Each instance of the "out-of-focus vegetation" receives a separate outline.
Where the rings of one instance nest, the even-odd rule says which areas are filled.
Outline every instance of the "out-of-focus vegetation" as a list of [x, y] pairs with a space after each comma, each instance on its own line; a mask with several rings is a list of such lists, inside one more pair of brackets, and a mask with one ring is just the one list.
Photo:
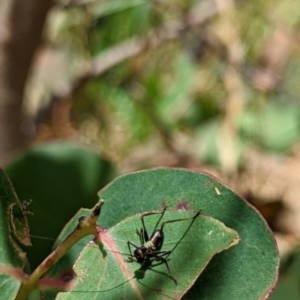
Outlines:
[[34, 148], [17, 159], [6, 168], [6, 172], [13, 184], [18, 196], [22, 201], [32, 199], [28, 209], [32, 213], [27, 217], [31, 234], [40, 237], [46, 237], [45, 239], [36, 238], [32, 238], [32, 243], [33, 247], [24, 247], [30, 264], [31, 270], [35, 269], [51, 251], [54, 241], [48, 237], [57, 237], [60, 232], [65, 225], [77, 211], [80, 207], [91, 207], [98, 201], [97, 192], [114, 178], [116, 173], [111, 164], [95, 153], [74, 145], [66, 143], [48, 143]]
[[[80, 141], [88, 144], [117, 165], [121, 173], [133, 170], [156, 166], [176, 166], [207, 170], [220, 176], [243, 194], [262, 210], [266, 218], [275, 229], [299, 237], [300, 214], [296, 208], [299, 178], [296, 171], [299, 164], [299, 138], [300, 132], [299, 103], [300, 86], [298, 82], [300, 74], [299, 35], [300, 8], [292, 1], [171, 1], [147, 1], [141, 0], [115, 1], [71, 1], [66, 5], [55, 7], [49, 16], [44, 45], [40, 50], [28, 89], [27, 111], [35, 117], [36, 141], [42, 141], [60, 138]], [[280, 247], [287, 244], [280, 242]]]
[[62, 139], [87, 144], [116, 165], [121, 173], [156, 166], [175, 166], [208, 171], [218, 176], [243, 195], [260, 210], [275, 232], [280, 252], [284, 255], [300, 241], [300, 175], [300, 100], [300, 58], [299, 43], [300, 7], [297, 1], [251, 1], [209, 0], [205, 1], [127, 0], [75, 0], [57, 6], [50, 12], [44, 36], [44, 44], [39, 50], [28, 86], [25, 108], [33, 120], [27, 129], [34, 133], [34, 141], [38, 143], [51, 140]]
[[[65, 122], [70, 121], [80, 136], [114, 161], [131, 169], [159, 164], [158, 154], [166, 150], [178, 162], [179, 157], [191, 157], [200, 164], [207, 162], [227, 173], [236, 173], [239, 168], [245, 167], [248, 151], [255, 148], [266, 153], [291, 153], [298, 140], [300, 132], [298, 95], [299, 57], [297, 46], [297, 29], [299, 10], [292, 2], [255, 1], [250, 3], [242, 1], [235, 3], [228, 1], [151, 1], [73, 1], [66, 7], [57, 7], [50, 15], [46, 32], [47, 44], [41, 51], [34, 78], [29, 93], [28, 109], [37, 114], [37, 138], [42, 139], [74, 135], [74, 131]], [[45, 126], [45, 114], [52, 114], [51, 123]], [[128, 157], [135, 158], [138, 151], [140, 162], [129, 162]], [[41, 95], [47, 95], [43, 104]]]

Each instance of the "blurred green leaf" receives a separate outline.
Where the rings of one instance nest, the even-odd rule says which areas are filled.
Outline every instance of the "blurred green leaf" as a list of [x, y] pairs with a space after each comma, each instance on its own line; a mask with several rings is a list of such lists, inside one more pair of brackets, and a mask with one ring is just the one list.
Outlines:
[[0, 169], [0, 211], [1, 215], [0, 220], [0, 287], [2, 299], [8, 299], [6, 300], [14, 299], [20, 287], [20, 281], [23, 276], [23, 269], [25, 264], [26, 256], [19, 247], [16, 242], [16, 238], [19, 243], [24, 242], [29, 245], [28, 236], [29, 231], [26, 218], [23, 213], [21, 205], [14, 191], [10, 181], [6, 176], [2, 169]]
[[[28, 220], [32, 236], [41, 236], [55, 238], [69, 219], [74, 215], [79, 208], [84, 207], [92, 207], [97, 201], [96, 192], [111, 180], [115, 176], [115, 171], [112, 165], [92, 151], [67, 143], [53, 143], [51, 144], [45, 144], [36, 147], [26, 153], [6, 168], [7, 173], [11, 180], [15, 189], [21, 200], [27, 200], [32, 199], [32, 202], [28, 208], [33, 214], [28, 216]], [[36, 237], [32, 242], [34, 247], [24, 249], [27, 253], [31, 267], [35, 268], [50, 252], [53, 240], [42, 240]]]
[[270, 300], [280, 300], [285, 299], [296, 300], [300, 299], [300, 284], [299, 286], [300, 278], [300, 249], [298, 245], [295, 250], [282, 260], [280, 268], [280, 275], [278, 283], [274, 291], [271, 295]]
[[218, 138], [220, 138], [220, 122], [214, 120], [209, 122], [208, 121], [205, 125], [204, 123], [197, 132], [196, 136], [197, 138], [196, 143], [197, 151], [202, 160], [214, 165], [219, 165], [220, 163], [220, 156], [218, 148]]
[[[220, 153], [222, 150], [222, 134], [223, 134], [222, 130], [221, 121], [215, 118], [203, 124], [199, 128], [196, 132], [196, 146], [197, 152], [200, 158], [207, 163], [212, 165], [219, 166], [221, 165]], [[234, 136], [233, 144], [238, 163], [242, 161], [243, 150], [245, 149], [245, 145], [241, 142], [238, 135]]]
[[89, 7], [94, 16], [100, 17], [107, 16], [126, 10], [136, 7], [145, 5], [149, 5], [149, 2], [145, 0], [128, 0], [125, 2], [121, 0], [111, 0], [107, 1], [95, 1], [89, 5]]
[[150, 27], [149, 26], [151, 7], [150, 3], [145, 2], [129, 3], [121, 6], [109, 4], [112, 9], [104, 11], [98, 10], [99, 14], [95, 17], [94, 13], [95, 11], [92, 5], [90, 9], [94, 18], [88, 30], [89, 50], [93, 57], [102, 51], [126, 39], [139, 35], [145, 34]]
[[287, 105], [274, 102], [269, 102], [261, 108], [250, 110], [245, 110], [240, 118], [240, 124], [241, 136], [244, 141], [255, 143], [270, 151], [284, 152], [289, 150], [298, 140], [300, 136], [300, 127], [299, 116], [300, 106], [297, 104], [291, 104]]
[[191, 96], [193, 88], [196, 69], [193, 61], [184, 53], [180, 52], [174, 61], [174, 67], [173, 78], [169, 78], [169, 84], [166, 84], [165, 91], [161, 98], [159, 102], [158, 111], [160, 112], [162, 119], [171, 124], [175, 125], [178, 119], [182, 118], [186, 112], [188, 108], [191, 103]]

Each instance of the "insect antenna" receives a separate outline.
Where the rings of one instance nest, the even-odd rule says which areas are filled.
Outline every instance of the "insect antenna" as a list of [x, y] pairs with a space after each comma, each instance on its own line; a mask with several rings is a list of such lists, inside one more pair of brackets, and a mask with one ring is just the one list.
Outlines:
[[142, 234], [143, 232], [145, 241], [147, 241], [149, 240], [149, 236], [145, 226], [144, 217], [147, 216], [156, 214], [160, 214], [161, 215], [157, 222], [156, 223], [154, 230], [152, 232], [157, 229], [158, 225], [163, 217], [165, 212], [167, 208], [167, 206], [166, 206], [162, 209], [164, 210], [156, 211], [152, 211], [147, 213], [143, 213], [141, 216], [141, 220], [143, 228], [142, 228], [141, 232]]
[[185, 231], [182, 235], [180, 239], [177, 241], [175, 245], [167, 256], [167, 257], [176, 249], [188, 232], [193, 224], [195, 220], [200, 214], [202, 210], [200, 210], [192, 217], [191, 217], [180, 219], [170, 220], [162, 223], [161, 226], [161, 230], [163, 230], [163, 229], [166, 224], [181, 221], [183, 221], [191, 219], [193, 220], [191, 222]]

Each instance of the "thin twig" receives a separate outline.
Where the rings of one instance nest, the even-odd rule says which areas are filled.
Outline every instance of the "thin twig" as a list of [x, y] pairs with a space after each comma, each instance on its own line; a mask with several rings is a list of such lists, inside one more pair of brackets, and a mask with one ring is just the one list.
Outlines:
[[57, 263], [60, 258], [67, 253], [70, 248], [83, 238], [91, 234], [95, 236], [94, 241], [99, 244], [101, 243], [100, 233], [100, 229], [96, 222], [100, 214], [102, 205], [104, 204], [104, 200], [100, 200], [98, 204], [94, 208], [92, 213], [88, 218], [82, 217], [78, 220], [78, 225], [52, 253], [39, 265], [31, 275], [24, 279], [21, 286], [17, 296], [16, 295], [16, 300], [23, 300], [27, 299], [29, 295], [32, 291], [38, 287], [38, 280], [56, 263]]

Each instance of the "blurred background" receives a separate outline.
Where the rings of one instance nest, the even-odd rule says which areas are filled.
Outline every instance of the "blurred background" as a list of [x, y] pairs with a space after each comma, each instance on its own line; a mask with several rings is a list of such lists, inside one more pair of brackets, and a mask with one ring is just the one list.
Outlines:
[[[282, 273], [293, 269], [299, 283], [300, 255], [296, 250], [300, 239], [300, 43], [300, 6], [297, 1], [261, 0], [246, 1], [242, 0], [126, 0], [63, 0], [55, 2], [51, 0], [1, 0], [0, 5], [0, 65], [0, 163], [7, 171], [21, 200], [33, 198], [32, 211], [41, 197], [50, 203], [64, 194], [66, 198], [78, 199], [79, 207], [88, 205], [79, 201], [84, 198], [95, 200], [97, 191], [117, 175], [137, 170], [162, 166], [187, 168], [212, 173], [245, 198], [261, 212], [275, 234], [281, 257], [289, 255]], [[300, 288], [286, 282], [283, 291], [294, 289], [295, 299], [300, 299]]]

